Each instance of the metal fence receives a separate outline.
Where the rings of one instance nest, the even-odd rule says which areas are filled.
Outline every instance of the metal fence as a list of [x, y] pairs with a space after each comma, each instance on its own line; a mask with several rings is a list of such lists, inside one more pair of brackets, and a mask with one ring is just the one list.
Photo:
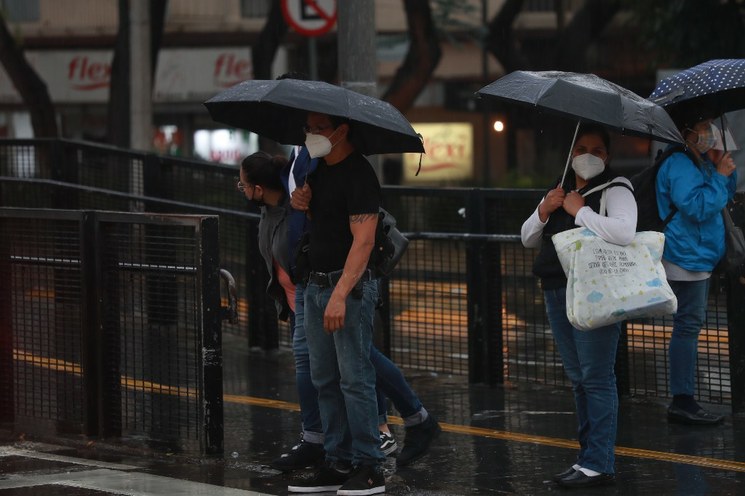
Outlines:
[[2, 340], [0, 344], [0, 389], [4, 393], [0, 419], [13, 423], [18, 431], [36, 435], [83, 434], [134, 442], [145, 438], [150, 445], [164, 443], [173, 449], [211, 453], [223, 451], [221, 317], [217, 233], [217, 216], [156, 215], [78, 210], [0, 208], [0, 231], [3, 241], [0, 253], [0, 299]]
[[[542, 293], [531, 271], [535, 251], [522, 248], [518, 236], [520, 225], [534, 208], [543, 192], [536, 190], [453, 188], [415, 188], [384, 186], [384, 207], [396, 217], [399, 228], [411, 238], [410, 246], [390, 280], [383, 280], [384, 307], [380, 317], [382, 347], [403, 369], [465, 376], [472, 382], [496, 383], [528, 381], [554, 385], [567, 385], [544, 312]], [[0, 141], [0, 196], [0, 204], [7, 205], [40, 201], [55, 207], [77, 200], [77, 208], [93, 208], [93, 204], [109, 198], [106, 208], [218, 214], [220, 218], [220, 263], [238, 278], [240, 319], [236, 325], [224, 325], [224, 331], [247, 336], [249, 345], [264, 348], [289, 347], [289, 333], [283, 323], [277, 325], [273, 307], [264, 294], [266, 275], [255, 244], [257, 217], [234, 187], [239, 171], [232, 167], [132, 152], [83, 143], [60, 141]], [[699, 348], [697, 396], [704, 401], [743, 406], [745, 345], [742, 338], [727, 329], [744, 328], [742, 285], [724, 276], [715, 275], [710, 294], [709, 311]], [[671, 319], [627, 322], [622, 338], [617, 365], [619, 390], [627, 394], [667, 397], [667, 344], [671, 328]], [[57, 192], [63, 183], [85, 185], [89, 190]], [[42, 177], [59, 181], [42, 184]], [[102, 191], [120, 192], [116, 198]]]

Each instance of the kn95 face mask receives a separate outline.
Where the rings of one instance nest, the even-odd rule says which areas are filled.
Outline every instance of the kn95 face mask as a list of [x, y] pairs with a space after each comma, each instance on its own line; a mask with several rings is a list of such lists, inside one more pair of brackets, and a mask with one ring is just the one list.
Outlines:
[[572, 168], [578, 176], [585, 180], [589, 180], [602, 173], [605, 168], [605, 162], [601, 158], [586, 152], [585, 154], [579, 155], [573, 158], [572, 163]]

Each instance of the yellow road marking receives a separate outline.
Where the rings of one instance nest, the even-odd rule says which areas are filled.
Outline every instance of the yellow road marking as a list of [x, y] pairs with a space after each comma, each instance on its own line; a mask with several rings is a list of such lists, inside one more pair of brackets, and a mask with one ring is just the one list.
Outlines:
[[[579, 446], [577, 442], [571, 440], [475, 427], [444, 423], [440, 422], [443, 431], [458, 434], [496, 439], [515, 442], [529, 443], [576, 450]], [[703, 467], [741, 472], [745, 472], [745, 462], [732, 461], [696, 456], [617, 446], [616, 455], [693, 465]], [[225, 394], [223, 398], [226, 403], [236, 403], [271, 408], [299, 411], [299, 406], [294, 403], [263, 398]], [[388, 416], [389, 423], [403, 425], [402, 418], [394, 416]]]
[[[120, 383], [125, 388], [151, 393], [166, 394], [174, 396], [194, 398], [198, 397], [197, 390], [185, 387], [164, 385], [145, 380], [132, 378], [127, 376], [121, 376]], [[14, 349], [13, 354], [13, 359], [58, 372], [64, 372], [71, 373], [78, 376], [82, 376], [83, 374], [81, 365], [73, 362], [52, 358], [34, 355], [25, 351]]]
[[[577, 442], [572, 440], [453, 424], [441, 423], [443, 431], [455, 434], [468, 435], [514, 442], [528, 443], [574, 450], [578, 448]], [[702, 467], [741, 472], [745, 472], [745, 462], [733, 461], [635, 448], [616, 446], [616, 454], [622, 456], [685, 464]], [[79, 364], [62, 360], [38, 356], [19, 350], [14, 350], [14, 359], [44, 368], [81, 375], [82, 369]], [[197, 397], [197, 392], [193, 389], [164, 385], [122, 376], [121, 381], [122, 386], [151, 393], [179, 396]], [[300, 411], [299, 404], [290, 402], [266, 398], [228, 394], [223, 394], [223, 402], [292, 411]], [[389, 423], [403, 426], [403, 420], [396, 416], [388, 416]]]

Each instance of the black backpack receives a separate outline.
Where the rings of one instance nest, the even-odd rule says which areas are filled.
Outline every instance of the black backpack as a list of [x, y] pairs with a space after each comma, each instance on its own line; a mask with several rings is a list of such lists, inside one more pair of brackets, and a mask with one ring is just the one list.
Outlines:
[[653, 164], [647, 167], [638, 173], [630, 177], [630, 181], [634, 189], [633, 193], [636, 201], [638, 214], [636, 231], [653, 231], [664, 232], [665, 227], [677, 212], [677, 207], [671, 204], [671, 211], [665, 219], [660, 218], [657, 204], [656, 191], [656, 177], [663, 162], [672, 154], [678, 152], [686, 153], [696, 164], [696, 159], [687, 149], [681, 145], [670, 147], [664, 151], [660, 150], [657, 155]]

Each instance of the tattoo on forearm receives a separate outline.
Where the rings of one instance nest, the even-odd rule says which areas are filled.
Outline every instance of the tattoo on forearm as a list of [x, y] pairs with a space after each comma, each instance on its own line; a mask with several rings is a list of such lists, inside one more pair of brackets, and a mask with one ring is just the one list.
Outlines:
[[351, 215], [350, 218], [350, 223], [362, 223], [373, 217], [377, 216], [377, 214], [373, 213], [364, 213], [366, 214], [361, 214]]

